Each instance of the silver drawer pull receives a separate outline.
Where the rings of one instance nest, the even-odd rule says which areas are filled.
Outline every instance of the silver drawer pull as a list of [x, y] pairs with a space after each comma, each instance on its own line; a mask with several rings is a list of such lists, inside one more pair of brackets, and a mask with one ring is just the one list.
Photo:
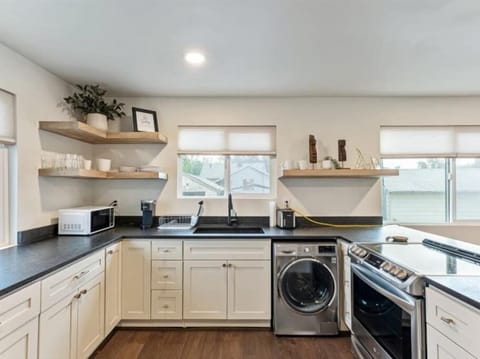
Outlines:
[[448, 318], [441, 316], [440, 319], [445, 323], [449, 325], [455, 325], [455, 321], [453, 319], [449, 318]]
[[163, 279], [164, 277], [165, 279], [169, 277], [169, 275], [163, 275]]
[[164, 305], [163, 307], [164, 309], [168, 309], [170, 307], [168, 305]]
[[107, 254], [112, 255], [113, 254], [113, 250], [109, 250], [108, 252], [107, 250]]
[[168, 249], [164, 249], [163, 251], [164, 253], [168, 253], [171, 251]]
[[75, 297], [72, 298], [76, 299], [79, 299], [81, 296], [81, 294], [79, 293], [73, 296]]
[[82, 271], [82, 272], [75, 276], [74, 277], [75, 280], [77, 280], [83, 277], [90, 272], [88, 271]]

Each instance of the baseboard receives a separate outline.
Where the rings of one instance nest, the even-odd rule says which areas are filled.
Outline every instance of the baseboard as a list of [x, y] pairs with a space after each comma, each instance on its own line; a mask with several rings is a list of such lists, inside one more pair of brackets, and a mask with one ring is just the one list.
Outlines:
[[226, 327], [230, 328], [234, 327], [239, 328], [270, 328], [271, 326], [270, 320], [122, 320], [118, 325], [118, 327], [131, 328], [141, 328], [164, 327], [175, 327], [179, 328], [196, 327]]

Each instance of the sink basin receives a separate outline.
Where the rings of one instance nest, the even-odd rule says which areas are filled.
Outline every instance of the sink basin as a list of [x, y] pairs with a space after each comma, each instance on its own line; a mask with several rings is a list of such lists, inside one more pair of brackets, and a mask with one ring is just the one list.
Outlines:
[[262, 228], [258, 227], [199, 227], [195, 229], [194, 233], [199, 234], [263, 234], [264, 232]]

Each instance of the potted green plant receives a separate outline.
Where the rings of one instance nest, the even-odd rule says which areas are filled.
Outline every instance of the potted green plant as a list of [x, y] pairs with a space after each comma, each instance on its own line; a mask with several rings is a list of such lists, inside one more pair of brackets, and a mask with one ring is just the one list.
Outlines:
[[122, 103], [113, 98], [111, 102], [107, 102], [104, 98], [106, 90], [97, 85], [85, 85], [83, 86], [78, 84], [75, 86], [78, 91], [63, 99], [70, 106], [74, 113], [79, 114], [82, 118], [86, 118], [87, 124], [98, 129], [106, 131], [108, 130], [108, 120], [114, 121], [116, 117], [120, 118], [126, 115], [123, 109], [126, 104]]

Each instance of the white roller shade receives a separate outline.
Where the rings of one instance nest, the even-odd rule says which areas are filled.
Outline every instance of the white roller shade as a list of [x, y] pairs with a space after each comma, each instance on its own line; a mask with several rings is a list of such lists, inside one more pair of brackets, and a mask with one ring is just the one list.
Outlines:
[[392, 127], [381, 127], [380, 132], [380, 153], [383, 158], [396, 157], [457, 157], [461, 156], [466, 157], [480, 157], [480, 126], [396, 126]]
[[178, 134], [178, 153], [183, 154], [219, 154], [258, 155], [276, 155], [276, 126], [215, 126], [180, 126]]
[[14, 144], [16, 139], [15, 124], [15, 97], [14, 95], [0, 89], [0, 143], [7, 144]]

